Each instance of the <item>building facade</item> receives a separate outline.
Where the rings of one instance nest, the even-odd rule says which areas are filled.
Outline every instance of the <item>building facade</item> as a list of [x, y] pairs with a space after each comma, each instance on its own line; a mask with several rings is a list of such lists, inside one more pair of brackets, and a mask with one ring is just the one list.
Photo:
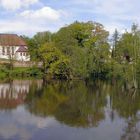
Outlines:
[[30, 61], [30, 56], [29, 56], [27, 44], [25, 42], [22, 37], [17, 36], [19, 35], [13, 34], [0, 34], [0, 58], [3, 59], [11, 59], [19, 61]]

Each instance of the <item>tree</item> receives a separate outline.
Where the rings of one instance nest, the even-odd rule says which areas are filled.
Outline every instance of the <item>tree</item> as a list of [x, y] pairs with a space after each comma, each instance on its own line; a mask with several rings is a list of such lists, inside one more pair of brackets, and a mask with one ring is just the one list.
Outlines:
[[63, 53], [69, 57], [70, 61], [70, 65], [73, 71], [75, 76], [81, 77], [84, 78], [89, 77], [93, 72], [97, 73], [101, 71], [98, 69], [99, 65], [100, 62], [105, 63], [107, 57], [108, 59], [109, 55], [109, 45], [107, 42], [108, 36], [108, 32], [104, 30], [104, 29], [103, 25], [98, 23], [92, 22], [91, 21], [89, 22], [83, 23], [85, 22], [77, 22], [77, 21], [72, 24], [66, 27], [61, 28], [54, 36], [54, 40], [56, 44], [56, 45]]
[[115, 50], [118, 44], [119, 38], [120, 38], [119, 33], [116, 28], [114, 34], [113, 32], [112, 41], [112, 55], [111, 55], [113, 59], [115, 56]]
[[47, 31], [45, 32], [40, 32], [35, 35], [31, 38], [24, 36], [23, 37], [27, 43], [30, 55], [32, 61], [38, 61], [39, 59], [39, 48], [44, 44], [48, 42], [51, 42], [52, 34], [51, 32]]
[[54, 43], [50, 42], [51, 43], [47, 43], [43, 45], [39, 48], [39, 54], [40, 54], [39, 58], [42, 63], [43, 61], [43, 69], [44, 73], [50, 76], [51, 77], [55, 78], [68, 79], [71, 77], [71, 71], [69, 65], [69, 61], [67, 57], [63, 55], [61, 51], [56, 48]]
[[124, 77], [129, 81], [133, 81], [133, 83], [132, 87], [137, 88], [137, 84], [136, 77], [137, 77], [136, 72], [137, 71], [136, 69], [138, 61], [140, 58], [140, 32], [138, 28], [138, 25], [134, 24], [133, 23], [131, 32], [128, 32], [124, 33], [118, 42], [117, 46], [115, 50], [116, 55], [116, 59], [122, 66], [124, 73]]

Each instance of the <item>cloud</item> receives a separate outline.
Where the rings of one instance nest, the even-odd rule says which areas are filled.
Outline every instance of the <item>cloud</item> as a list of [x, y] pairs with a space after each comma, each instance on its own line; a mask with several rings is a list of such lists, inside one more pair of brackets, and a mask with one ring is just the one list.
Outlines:
[[27, 10], [21, 13], [20, 15], [25, 18], [28, 19], [32, 20], [33, 19], [44, 19], [47, 20], [45, 19], [50, 20], [56, 20], [60, 19], [60, 18], [63, 13], [61, 10], [57, 10], [53, 9], [50, 7], [46, 7], [48, 6], [44, 7], [38, 10]]
[[54, 32], [58, 30], [58, 29], [64, 25], [64, 23], [60, 21], [58, 22], [54, 21], [50, 22], [52, 21], [46, 21], [38, 22], [38, 20], [28, 20], [30, 21], [20, 18], [16, 18], [18, 19], [6, 20], [0, 20], [0, 33], [16, 33], [20, 35], [25, 35], [32, 36], [37, 32], [49, 31], [47, 30]]
[[0, 0], [0, 4], [4, 9], [9, 10], [15, 10], [19, 9], [23, 7], [27, 7], [38, 2], [38, 0]]
[[124, 21], [128, 20], [135, 19], [137, 15], [139, 18], [138, 10], [140, 5], [139, 4], [138, 0], [133, 0], [133, 4], [131, 0], [124, 0], [122, 3], [122, 0], [106, 0], [106, 2], [103, 2], [103, 0], [99, 0], [94, 3], [95, 7], [94, 9], [94, 13], [101, 15], [99, 16], [104, 16], [108, 17], [113, 20], [126, 20]]
[[[35, 10], [29, 8], [28, 10], [22, 10], [19, 14], [19, 11], [13, 13], [13, 12], [10, 13], [14, 16], [8, 16], [8, 18], [0, 18], [0, 32], [7, 33], [16, 33], [20, 35], [21, 34], [32, 36], [33, 35], [37, 32], [39, 32], [48, 31], [48, 30], [53, 32], [57, 31], [60, 27], [64, 26], [67, 20], [68, 14], [64, 10], [53, 8], [48, 6], [44, 6], [44, 7], [36, 9], [33, 9]], [[10, 12], [6, 13], [9, 14], [9, 13]]]
[[[12, 32], [29, 35], [34, 34], [39, 31], [44, 31], [48, 30], [52, 31], [56, 31], [61, 27], [67, 24], [69, 24], [77, 20], [80, 21], [95, 21], [103, 24], [107, 30], [108, 30], [112, 33], [117, 27], [120, 31], [130, 28], [131, 24], [134, 22], [140, 23], [140, 19], [139, 10], [140, 5], [139, 0], [133, 0], [133, 2], [130, 0], [124, 0], [122, 3], [122, 0], [105, 0], [107, 1], [101, 0], [71, 0], [66, 2], [65, 0], [30, 0], [0, 0], [0, 8], [3, 7], [3, 9], [1, 9], [0, 16], [0, 31], [7, 32]], [[14, 13], [13, 11], [7, 12], [7, 10], [14, 10]]]
[[100, 20], [106, 27], [110, 32], [112, 35], [113, 29], [114, 31], [116, 27], [120, 32], [124, 32], [124, 30], [128, 29], [128, 31], [130, 27], [133, 22], [137, 22], [140, 23], [140, 16], [138, 12], [139, 11], [139, 7], [140, 5], [138, 0], [133, 0], [133, 2], [130, 0], [124, 0], [122, 3], [122, 0], [106, 0], [106, 2], [103, 2], [103, 0], [97, 0], [95, 4], [95, 10], [92, 12], [99, 17], [100, 17]]
[[36, 23], [32, 23], [32, 21], [30, 24], [30, 22], [17, 19], [14, 20], [0, 20], [0, 32], [3, 33], [12, 33], [23, 34], [32, 36], [34, 33], [41, 31], [49, 30], [49, 29], [46, 24], [46, 27], [39, 25], [41, 24]]
[[112, 35], [114, 32], [116, 28], [120, 33], [124, 33], [126, 30], [126, 29], [125, 25], [122, 24], [118, 22], [106, 22], [108, 23], [104, 23], [105, 28], [108, 32], [109, 30], [109, 32], [112, 37]]
[[[133, 3], [132, 0], [124, 0], [122, 3], [122, 0], [105, 0], [107, 1], [101, 0], [87, 0], [83, 2], [82, 0], [77, 0], [75, 3], [73, 0], [73, 5], [77, 5], [76, 6], [74, 10], [73, 8], [73, 13], [76, 13], [78, 18], [85, 19], [90, 19], [101, 23], [107, 28], [105, 29], [109, 30], [111, 34], [115, 29], [116, 27], [120, 32], [124, 32], [125, 29], [129, 29], [132, 23], [135, 22], [140, 24], [140, 20], [139, 9], [140, 5], [139, 0], [133, 0]], [[77, 7], [83, 7], [81, 8], [76, 8]], [[86, 18], [83, 17], [85, 16]], [[73, 7], [75, 6], [71, 6]]]

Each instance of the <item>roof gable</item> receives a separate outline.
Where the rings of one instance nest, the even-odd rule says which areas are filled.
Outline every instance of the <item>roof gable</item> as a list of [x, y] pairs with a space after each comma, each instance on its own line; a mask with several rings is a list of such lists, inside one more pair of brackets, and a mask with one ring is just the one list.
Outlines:
[[20, 46], [16, 52], [27, 52], [28, 51], [27, 48], [23, 47], [25, 46]]
[[27, 46], [27, 45], [23, 39], [24, 38], [17, 36], [19, 35], [13, 34], [0, 34], [0, 45], [3, 46]]

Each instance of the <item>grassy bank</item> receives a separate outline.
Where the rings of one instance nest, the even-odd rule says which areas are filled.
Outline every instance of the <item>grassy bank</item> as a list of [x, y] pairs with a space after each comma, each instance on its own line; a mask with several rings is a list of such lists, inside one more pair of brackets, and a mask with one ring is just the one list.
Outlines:
[[34, 67], [30, 68], [20, 67], [16, 67], [12, 69], [10, 69], [3, 65], [0, 65], [0, 79], [11, 78], [23, 78], [27, 77], [25, 78], [31, 77], [42, 78], [43, 76], [43, 74], [39, 68]]

